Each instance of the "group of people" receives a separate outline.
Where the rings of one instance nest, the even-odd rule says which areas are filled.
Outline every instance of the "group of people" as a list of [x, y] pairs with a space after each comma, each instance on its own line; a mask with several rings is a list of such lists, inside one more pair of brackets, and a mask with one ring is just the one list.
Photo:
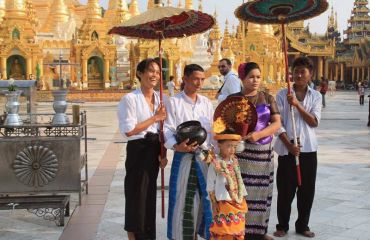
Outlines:
[[[220, 103], [231, 96], [242, 96], [255, 106], [257, 114], [257, 123], [255, 129], [242, 138], [233, 128], [218, 132], [212, 130], [214, 110], [210, 99], [197, 93], [204, 84], [205, 76], [203, 68], [195, 63], [184, 66], [182, 91], [169, 98], [164, 98], [164, 104], [160, 104], [159, 95], [154, 89], [158, 83], [160, 75], [159, 63], [152, 59], [145, 59], [137, 65], [137, 77], [141, 84], [140, 88], [124, 96], [119, 103], [118, 112], [120, 132], [128, 139], [127, 149], [125, 185], [125, 226], [129, 239], [156, 239], [156, 180], [160, 169], [167, 165], [167, 157], [160, 157], [160, 145], [159, 128], [160, 122], [164, 120], [164, 147], [174, 151], [169, 184], [169, 196], [167, 220], [167, 239], [204, 239], [259, 239], [268, 240], [273, 238], [267, 234], [272, 198], [274, 174], [273, 150], [278, 154], [277, 182], [278, 194], [277, 204], [278, 222], [274, 236], [283, 237], [288, 233], [292, 199], [297, 195], [298, 218], [295, 224], [296, 232], [307, 237], [314, 237], [314, 233], [309, 229], [309, 218], [314, 197], [317, 162], [317, 145], [315, 130], [319, 123], [321, 114], [321, 97], [320, 93], [308, 87], [313, 71], [313, 62], [305, 57], [299, 57], [292, 63], [294, 84], [290, 95], [285, 88], [277, 94], [276, 99], [268, 93], [259, 90], [262, 77], [260, 68], [257, 63], [251, 62], [240, 64], [237, 75], [231, 71], [232, 65], [229, 59], [219, 60], [219, 69], [225, 80], [216, 97]], [[188, 138], [181, 142], [176, 142], [176, 129], [182, 122], [198, 120], [207, 133], [207, 140], [200, 146], [196, 142], [190, 143]], [[290, 106], [294, 107], [294, 112], [300, 145], [294, 145]], [[294, 156], [298, 156], [301, 167], [302, 185], [298, 187]], [[217, 154], [212, 154], [212, 146], [217, 146]], [[273, 135], [277, 136], [273, 146]], [[204, 160], [211, 158], [210, 162]]]

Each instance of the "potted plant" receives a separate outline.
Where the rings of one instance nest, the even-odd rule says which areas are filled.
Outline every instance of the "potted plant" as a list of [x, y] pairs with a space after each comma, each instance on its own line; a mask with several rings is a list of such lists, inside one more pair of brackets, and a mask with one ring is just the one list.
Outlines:
[[18, 114], [19, 110], [20, 103], [19, 102], [19, 98], [22, 92], [21, 90], [18, 90], [18, 88], [15, 84], [15, 83], [14, 79], [10, 79], [8, 82], [8, 89], [3, 91], [6, 97], [6, 103], [5, 108], [7, 113], [6, 118], [4, 122], [4, 125], [13, 126], [18, 126], [23, 124], [22, 120], [21, 119]]

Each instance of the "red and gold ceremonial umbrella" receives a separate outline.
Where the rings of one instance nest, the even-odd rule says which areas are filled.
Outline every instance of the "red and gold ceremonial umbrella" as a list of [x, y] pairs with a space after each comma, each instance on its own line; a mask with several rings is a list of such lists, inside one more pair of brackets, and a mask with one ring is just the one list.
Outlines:
[[[235, 10], [235, 16], [240, 19], [251, 22], [261, 24], [281, 24], [282, 30], [282, 45], [285, 61], [285, 69], [286, 79], [288, 86], [288, 94], [292, 93], [289, 78], [289, 73], [287, 51], [285, 24], [287, 24], [296, 21], [308, 19], [319, 15], [327, 10], [328, 6], [328, 2], [325, 0], [255, 0], [243, 4]], [[294, 115], [291, 107], [291, 115], [293, 124], [294, 142], [296, 146], [298, 146]], [[298, 185], [301, 186], [301, 176], [298, 156], [296, 157], [297, 175]]]
[[[109, 30], [109, 34], [116, 34], [131, 37], [146, 39], [157, 39], [159, 43], [160, 75], [160, 102], [163, 106], [163, 89], [162, 66], [162, 40], [168, 38], [180, 38], [189, 36], [207, 31], [214, 25], [215, 21], [213, 17], [203, 12], [171, 7], [160, 7], [159, 0], [155, 0], [155, 7], [141, 14], [130, 19], [119, 26], [116, 26]], [[164, 170], [161, 168], [161, 181], [162, 203], [162, 216], [164, 219]], [[163, 131], [163, 120], [160, 124], [161, 152], [161, 157], [164, 157], [165, 153]]]

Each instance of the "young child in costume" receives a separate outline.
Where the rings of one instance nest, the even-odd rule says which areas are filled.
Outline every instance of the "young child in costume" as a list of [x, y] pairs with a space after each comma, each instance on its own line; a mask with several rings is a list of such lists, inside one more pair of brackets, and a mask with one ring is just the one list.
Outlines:
[[235, 153], [236, 148], [242, 137], [229, 130], [225, 130], [220, 134], [216, 134], [214, 138], [217, 140], [220, 153], [215, 155], [209, 167], [207, 177], [207, 190], [209, 193], [212, 204], [213, 220], [210, 229], [211, 239], [231, 240], [235, 239], [239, 240], [244, 239], [245, 229], [245, 215], [248, 211], [245, 197], [247, 194], [241, 175], [239, 165]]

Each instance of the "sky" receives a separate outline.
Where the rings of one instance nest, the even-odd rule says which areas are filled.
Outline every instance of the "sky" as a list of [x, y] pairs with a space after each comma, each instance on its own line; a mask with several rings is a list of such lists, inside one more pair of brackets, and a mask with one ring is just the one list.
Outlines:
[[[348, 22], [347, 21], [351, 15], [351, 11], [353, 7], [354, 0], [329, 0], [329, 6], [328, 10], [319, 16], [309, 20], [305, 22], [305, 26], [309, 21], [311, 33], [325, 34], [328, 21], [328, 17], [331, 11], [331, 7], [333, 6], [334, 10], [338, 15], [338, 27], [342, 37], [343, 37], [343, 30], [347, 29]], [[232, 25], [238, 26], [238, 20], [234, 16], [234, 12], [237, 7], [242, 4], [243, 0], [202, 0], [203, 10], [205, 12], [213, 15], [216, 8], [218, 16], [218, 21], [221, 27], [224, 28], [224, 24], [227, 18], [229, 22], [230, 31]], [[146, 10], [147, 4], [147, 0], [138, 0], [139, 6], [139, 10], [142, 12]], [[109, 0], [99, 0], [102, 7], [107, 8]], [[198, 9], [198, 0], [193, 0], [194, 9]], [[171, 0], [173, 6], [177, 6], [179, 0]], [[81, 4], [85, 4], [88, 0], [80, 0]], [[131, 2], [131, 0], [126, 0], [127, 4]], [[184, 1], [186, 0], [181, 0], [184, 7]], [[167, 3], [167, 0], [162, 1]]]

